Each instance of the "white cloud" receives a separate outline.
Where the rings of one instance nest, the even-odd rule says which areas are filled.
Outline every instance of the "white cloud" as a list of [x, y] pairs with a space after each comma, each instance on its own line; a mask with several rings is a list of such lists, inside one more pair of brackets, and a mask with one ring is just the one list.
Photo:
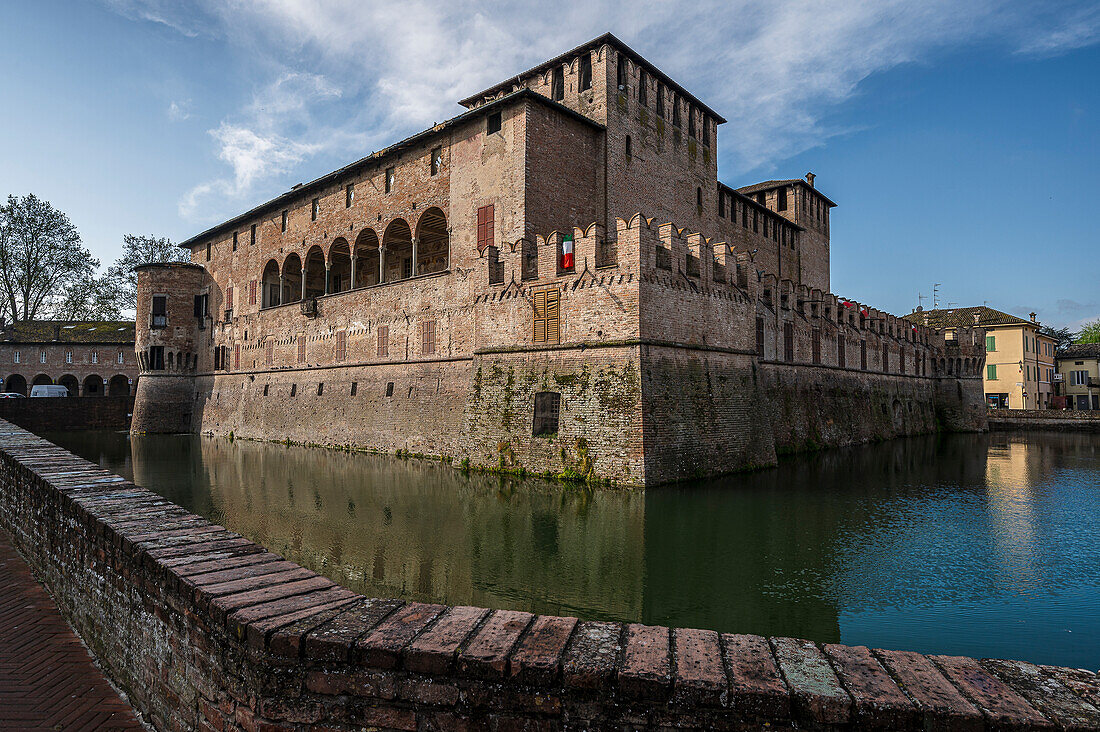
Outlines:
[[[829, 115], [858, 92], [861, 81], [902, 64], [932, 61], [938, 52], [992, 40], [1011, 52], [1048, 55], [1097, 42], [1100, 12], [1092, 2], [1072, 2], [1048, 8], [1016, 0], [787, 0], [783, 2], [700, 0], [691, 3], [660, 0], [590, 0], [535, 7], [523, 2], [456, 0], [409, 0], [400, 4], [378, 0], [201, 0], [185, 7], [163, 0], [105, 0], [125, 15], [178, 29], [181, 33], [219, 38], [240, 52], [242, 63], [228, 72], [255, 81], [254, 97], [211, 133], [233, 176], [202, 184], [190, 192], [180, 208], [198, 216], [206, 193], [231, 191], [239, 200], [318, 153], [330, 153], [346, 162], [460, 112], [454, 102], [610, 29], [729, 120], [720, 133], [723, 177], [736, 184], [745, 172], [765, 170], [846, 130], [830, 125]], [[225, 211], [209, 211], [203, 218], [216, 218]]]
[[192, 114], [188, 111], [192, 100], [188, 99], [189, 100], [177, 101], [174, 100], [170, 102], [167, 112], [168, 118], [172, 121], [183, 121], [189, 119]]

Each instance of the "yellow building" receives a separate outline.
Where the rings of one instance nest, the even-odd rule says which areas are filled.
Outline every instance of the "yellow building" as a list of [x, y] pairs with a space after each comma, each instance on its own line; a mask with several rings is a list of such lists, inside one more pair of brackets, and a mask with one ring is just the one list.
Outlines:
[[1066, 347], [1057, 353], [1057, 373], [1056, 380], [1061, 383], [1060, 393], [1067, 397], [1067, 407], [1071, 409], [1100, 410], [1100, 343], [1094, 344], [1074, 344]]
[[905, 317], [913, 322], [938, 328], [969, 327], [977, 326], [986, 330], [986, 353], [984, 387], [987, 403], [991, 408], [1026, 409], [1050, 409], [1055, 377], [1055, 340], [1040, 333], [1041, 324], [1033, 311], [1027, 320], [984, 306], [975, 307], [929, 310], [920, 309]]

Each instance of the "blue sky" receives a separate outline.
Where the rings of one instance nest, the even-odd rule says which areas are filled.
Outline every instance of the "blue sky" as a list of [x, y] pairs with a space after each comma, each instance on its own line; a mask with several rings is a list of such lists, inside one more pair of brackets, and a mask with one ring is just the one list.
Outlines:
[[95, 255], [107, 263], [119, 254], [124, 233], [150, 233], [182, 240], [209, 225], [461, 111], [454, 101], [605, 31], [612, 31], [730, 119], [719, 131], [720, 178], [734, 186], [814, 171], [818, 187], [840, 205], [833, 213], [833, 290], [896, 313], [907, 313], [940, 282], [940, 304], [986, 304], [1024, 316], [1033, 309], [1045, 323], [1071, 326], [1100, 315], [1100, 239], [1096, 232], [1100, 171], [1100, 7], [1094, 2], [1027, 3], [996, 0], [722, 2], [654, 0], [565, 2], [552, 23], [526, 3], [419, 0], [390, 4], [359, 0], [234, 0], [230, 2], [143, 0], [68, 2], [5, 3], [6, 44], [0, 45], [0, 194], [35, 192], [68, 213]]

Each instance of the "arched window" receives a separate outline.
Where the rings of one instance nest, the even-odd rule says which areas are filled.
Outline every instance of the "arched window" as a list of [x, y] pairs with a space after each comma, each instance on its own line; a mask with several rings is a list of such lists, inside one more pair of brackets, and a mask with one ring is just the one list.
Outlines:
[[275, 307], [281, 304], [282, 298], [282, 289], [279, 264], [276, 260], [271, 259], [266, 264], [262, 274], [261, 283], [261, 308]]
[[282, 271], [282, 292], [281, 303], [291, 303], [298, 302], [302, 295], [302, 263], [298, 253], [290, 253], [284, 261]]
[[625, 139], [625, 153], [628, 158], [632, 156], [632, 140], [630, 135], [627, 135]]
[[445, 271], [449, 265], [449, 235], [447, 223], [445, 216], [441, 209], [433, 207], [426, 210], [421, 216], [417, 225], [417, 251], [416, 274], [422, 275]]

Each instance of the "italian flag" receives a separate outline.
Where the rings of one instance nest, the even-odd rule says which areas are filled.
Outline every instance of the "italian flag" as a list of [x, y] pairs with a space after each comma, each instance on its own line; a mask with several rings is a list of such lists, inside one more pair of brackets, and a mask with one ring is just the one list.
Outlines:
[[561, 269], [572, 269], [574, 266], [574, 243], [572, 237], [568, 236], [563, 239], [562, 246]]

